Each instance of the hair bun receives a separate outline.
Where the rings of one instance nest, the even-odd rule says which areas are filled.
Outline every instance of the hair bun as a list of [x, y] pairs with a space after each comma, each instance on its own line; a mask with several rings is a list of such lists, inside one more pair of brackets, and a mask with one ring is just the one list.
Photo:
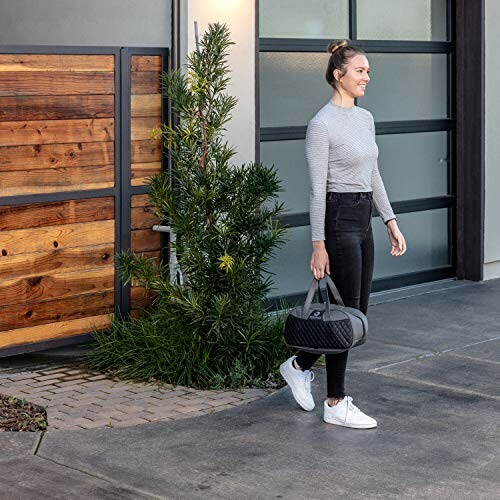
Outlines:
[[339, 40], [333, 41], [328, 45], [327, 50], [329, 53], [333, 54], [339, 50], [340, 50], [348, 45], [348, 41], [344, 39], [345, 40]]

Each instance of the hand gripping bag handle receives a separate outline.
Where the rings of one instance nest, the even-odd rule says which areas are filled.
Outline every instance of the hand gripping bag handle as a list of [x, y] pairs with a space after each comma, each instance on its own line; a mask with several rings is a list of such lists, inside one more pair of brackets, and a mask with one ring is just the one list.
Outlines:
[[[317, 280], [316, 278], [313, 278], [303, 308], [303, 319], [307, 319], [310, 313], [310, 309], [314, 295], [317, 288], [321, 295], [321, 291], [319, 287], [321, 280]], [[336, 301], [337, 305], [344, 306], [344, 303], [337, 288], [329, 275], [325, 274], [325, 278], [327, 285], [332, 293]], [[327, 312], [330, 316], [330, 302], [329, 297], [327, 292]]]

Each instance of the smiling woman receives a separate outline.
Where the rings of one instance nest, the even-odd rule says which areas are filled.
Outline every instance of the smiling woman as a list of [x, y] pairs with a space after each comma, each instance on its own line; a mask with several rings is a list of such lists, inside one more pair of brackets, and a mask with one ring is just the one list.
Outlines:
[[[354, 100], [364, 95], [369, 80], [369, 62], [363, 50], [349, 45], [346, 40], [332, 41], [327, 49], [330, 54], [325, 78], [334, 91], [330, 101], [320, 109], [308, 124], [305, 149], [310, 181], [310, 215], [313, 250], [309, 268], [316, 280], [330, 274], [346, 306], [367, 313], [374, 266], [374, 242], [371, 222], [373, 207], [377, 209], [387, 227], [391, 256], [402, 256], [406, 251], [405, 239], [400, 231], [378, 169], [378, 149], [375, 139], [375, 128], [372, 113], [356, 105]], [[376, 420], [366, 415], [352, 404], [352, 398], [345, 394], [344, 383], [348, 354], [348, 350], [335, 354], [326, 354], [327, 398], [324, 403], [324, 422], [355, 428], [372, 428], [377, 426]], [[304, 410], [311, 411], [314, 407], [310, 386], [313, 379], [310, 369], [322, 354], [301, 351], [281, 364], [281, 373], [291, 388], [297, 402]], [[329, 288], [330, 302], [337, 302]]]

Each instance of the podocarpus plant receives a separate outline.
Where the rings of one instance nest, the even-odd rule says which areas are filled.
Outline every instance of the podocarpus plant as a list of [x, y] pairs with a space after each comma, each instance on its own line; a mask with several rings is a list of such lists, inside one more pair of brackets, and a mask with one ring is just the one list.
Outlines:
[[95, 334], [97, 344], [90, 360], [94, 368], [105, 368], [119, 375], [142, 379], [154, 378], [177, 384], [204, 387], [240, 386], [265, 380], [274, 372], [287, 351], [281, 336], [281, 319], [269, 316], [263, 304], [272, 284], [269, 276], [264, 279], [265, 267], [275, 248], [283, 242], [285, 228], [275, 220], [284, 208], [277, 200], [280, 184], [275, 169], [255, 162], [237, 166], [232, 163], [235, 152], [228, 144], [223, 134], [237, 100], [225, 92], [229, 83], [227, 58], [230, 41], [228, 28], [221, 24], [211, 24], [200, 42], [200, 48], [188, 57], [186, 72], [180, 70], [162, 74], [163, 90], [178, 118], [178, 125], [164, 124], [153, 133], [162, 139], [171, 156], [173, 166], [170, 177], [167, 173], [149, 178], [151, 201], [162, 224], [170, 226], [176, 238], [172, 246], [185, 279], [183, 284], [172, 281], [167, 267], [130, 252], [118, 256], [121, 273], [127, 282], [133, 281], [152, 291], [155, 298], [152, 307], [138, 319], [114, 320], [110, 333]]

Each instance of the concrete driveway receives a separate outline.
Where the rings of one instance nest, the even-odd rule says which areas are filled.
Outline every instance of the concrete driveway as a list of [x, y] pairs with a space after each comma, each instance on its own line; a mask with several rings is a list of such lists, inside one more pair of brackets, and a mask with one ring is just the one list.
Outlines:
[[159, 422], [123, 428], [74, 431], [49, 431], [42, 435], [0, 435], [0, 498], [84, 498], [255, 499], [282, 498], [293, 499], [374, 498], [491, 499], [500, 498], [500, 383], [500, 280], [479, 283], [452, 282], [431, 288], [416, 288], [417, 295], [406, 297], [397, 292], [377, 295], [369, 312], [371, 335], [365, 346], [351, 353], [346, 388], [359, 406], [379, 421], [378, 429], [359, 431], [323, 424], [321, 404], [325, 390], [323, 368], [317, 370], [317, 380], [313, 383], [317, 409], [307, 414], [296, 406], [288, 388], [250, 404], [214, 414], [170, 422]]

